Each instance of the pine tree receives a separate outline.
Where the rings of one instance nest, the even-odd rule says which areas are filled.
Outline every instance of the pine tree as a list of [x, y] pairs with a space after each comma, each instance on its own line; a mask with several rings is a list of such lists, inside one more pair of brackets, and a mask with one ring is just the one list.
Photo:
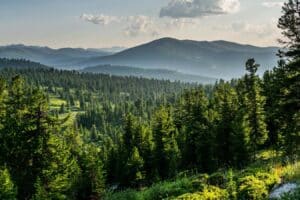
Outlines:
[[171, 177], [175, 175], [178, 169], [178, 163], [180, 160], [180, 152], [177, 143], [176, 139], [178, 134], [172, 117], [170, 108], [163, 107], [155, 113], [153, 125], [153, 129], [154, 153], [154, 164], [157, 171], [159, 177], [163, 179]]
[[126, 177], [132, 186], [138, 186], [143, 181], [144, 177], [143, 167], [144, 163], [143, 158], [141, 157], [137, 147], [133, 147], [133, 148], [126, 163], [125, 170], [127, 170], [123, 173], [127, 174], [127, 177]]
[[214, 152], [214, 138], [215, 136], [213, 130], [212, 123], [214, 116], [213, 110], [209, 108], [209, 102], [202, 88], [197, 88], [185, 93], [182, 98], [181, 104], [177, 110], [176, 115], [176, 125], [180, 131], [180, 148], [182, 153], [183, 161], [182, 165], [188, 168], [196, 168], [204, 171], [207, 170], [213, 170], [216, 166]]
[[47, 104], [45, 96], [38, 90], [34, 89], [33, 91], [25, 85], [23, 80], [19, 76], [13, 78], [12, 82], [8, 89], [8, 97], [5, 102], [6, 106], [6, 112], [3, 118], [3, 126], [0, 132], [2, 141], [1, 150], [1, 156], [4, 160], [18, 189], [18, 198], [23, 199], [30, 198], [34, 191], [34, 183], [36, 178], [41, 171], [45, 164], [42, 156], [45, 151], [46, 144], [49, 137], [49, 130], [47, 122], [48, 121], [47, 112]]
[[217, 118], [214, 123], [215, 123], [216, 139], [216, 146], [215, 150], [217, 155], [218, 162], [220, 163], [219, 166], [231, 166], [234, 164], [234, 160], [236, 152], [235, 143], [234, 143], [237, 139], [234, 131], [234, 122], [237, 116], [238, 108], [238, 98], [236, 93], [234, 89], [227, 83], [221, 83], [216, 86], [216, 90], [213, 96], [213, 105], [217, 113]]
[[250, 73], [245, 76], [246, 90], [246, 97], [247, 101], [246, 103], [250, 128], [250, 144], [252, 148], [253, 152], [254, 152], [262, 145], [266, 142], [268, 135], [266, 127], [265, 118], [265, 113], [264, 109], [265, 99], [261, 94], [261, 88], [259, 78], [256, 74], [259, 64], [256, 64], [254, 59], [249, 59], [246, 63], [246, 70]]
[[81, 146], [81, 149], [78, 158], [78, 163], [80, 167], [81, 171], [80, 177], [78, 182], [77, 191], [77, 198], [80, 199], [95, 199], [97, 200], [102, 198], [103, 196], [104, 191], [105, 187], [105, 173], [103, 169], [103, 164], [101, 160], [101, 155], [102, 153], [98, 147], [92, 144], [85, 144]]
[[284, 37], [284, 39], [279, 40], [285, 47], [288, 50], [280, 51], [280, 55], [294, 59], [296, 59], [300, 58], [300, 1], [298, 0], [288, 0], [288, 2], [284, 3], [284, 7], [283, 5], [282, 10], [283, 15], [280, 18], [278, 22], [278, 27], [282, 30], [282, 34]]
[[300, 18], [300, 4], [299, 0], [289, 0], [283, 7], [283, 14], [279, 20], [278, 26], [281, 30], [285, 40], [280, 40], [285, 46], [285, 50], [281, 52], [281, 56], [285, 56], [289, 59], [287, 64], [283, 63], [274, 69], [274, 75], [276, 79], [276, 86], [279, 90], [276, 100], [281, 117], [280, 122], [280, 132], [283, 138], [284, 142], [285, 153], [290, 156], [299, 154], [300, 150], [300, 123], [299, 125], [300, 117], [299, 115], [300, 111], [300, 97], [299, 93], [300, 79]]
[[281, 85], [279, 100], [279, 110], [281, 115], [281, 119], [280, 130], [284, 140], [285, 153], [290, 156], [299, 154], [300, 150], [300, 96], [299, 92], [300, 84], [300, 59], [295, 60], [285, 65], [282, 69], [277, 75], [283, 78], [277, 82]]
[[[53, 134], [52, 133], [47, 143], [47, 149], [43, 156], [47, 158], [47, 165], [43, 168], [41, 173], [40, 173], [35, 186], [36, 188], [35, 199], [42, 199], [48, 197], [45, 199], [66, 199], [74, 197], [73, 190], [80, 174], [80, 170], [76, 159], [74, 159], [70, 151], [70, 147], [66, 143], [66, 141], [62, 138]], [[40, 194], [38, 193], [44, 191]]]
[[0, 199], [7, 200], [16, 200], [16, 189], [14, 184], [11, 179], [9, 171], [5, 168], [0, 168]]

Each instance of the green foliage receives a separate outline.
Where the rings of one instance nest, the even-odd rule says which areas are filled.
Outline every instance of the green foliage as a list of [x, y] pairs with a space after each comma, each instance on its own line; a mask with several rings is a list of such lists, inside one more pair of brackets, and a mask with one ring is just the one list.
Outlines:
[[189, 194], [185, 194], [180, 196], [174, 199], [179, 200], [228, 200], [229, 198], [229, 197], [228, 193], [224, 190], [214, 186], [208, 186], [203, 189], [203, 191], [195, 193]]
[[177, 171], [178, 167], [178, 163], [180, 156], [180, 151], [179, 151], [176, 139], [178, 134], [176, 130], [175, 125], [173, 121], [170, 108], [163, 108], [155, 113], [153, 129], [153, 137], [155, 146], [154, 147], [155, 163], [155, 167], [158, 173], [159, 177], [165, 178], [169, 178], [175, 175]]
[[[266, 73], [262, 81], [257, 74], [258, 66], [252, 58], [246, 62], [247, 74], [242, 78], [228, 82], [221, 80], [212, 86], [200, 86], [193, 84], [128, 77], [123, 77], [58, 70], [43, 67], [38, 64], [20, 60], [0, 59], [5, 65], [10, 64], [27, 63], [31, 68], [15, 69], [2, 69], [0, 73], [7, 82], [0, 80], [0, 165], [8, 168], [1, 172], [1, 191], [19, 199], [140, 199], [207, 199], [262, 199], [267, 197], [269, 190], [280, 181], [278, 174], [283, 176], [283, 180], [295, 181], [299, 179], [299, 167], [293, 164], [286, 166], [281, 173], [270, 172], [271, 159], [264, 159], [256, 156], [257, 151], [271, 146], [296, 160], [300, 150], [300, 120], [299, 93], [300, 83], [299, 36], [299, 31], [295, 29], [300, 17], [294, 13], [300, 9], [296, 5], [299, 0], [290, 0], [284, 6], [279, 25], [287, 39], [284, 43], [288, 49], [282, 55], [291, 58], [288, 62], [280, 61], [275, 69]], [[212, 173], [210, 176], [204, 175], [189, 179], [184, 177], [171, 182], [162, 182], [152, 185], [155, 181], [175, 178], [178, 171]], [[142, 191], [127, 190], [114, 194], [105, 192], [105, 183], [115, 189], [138, 188]], [[256, 163], [242, 172], [224, 171], [229, 168], [239, 169], [245, 167], [251, 160]], [[23, 79], [15, 74], [22, 74]]]
[[9, 173], [7, 169], [3, 168], [5, 169], [0, 169], [0, 199], [7, 200], [15, 200], [16, 198], [16, 189], [13, 182], [12, 181]]
[[226, 175], [227, 179], [226, 185], [226, 189], [229, 195], [229, 199], [234, 200], [238, 199], [237, 198], [237, 184], [235, 180], [234, 179], [234, 174], [232, 170], [231, 168], [230, 171], [229, 169]]
[[226, 175], [224, 173], [220, 172], [216, 172], [216, 173], [211, 174], [208, 179], [208, 184], [215, 186], [221, 187], [225, 187], [224, 186], [226, 182]]
[[81, 171], [81, 173], [79, 179], [77, 182], [76, 188], [77, 192], [77, 198], [80, 199], [92, 198], [96, 199], [100, 199], [104, 196], [103, 195], [105, 189], [103, 164], [100, 158], [101, 153], [100, 149], [93, 145], [84, 144], [81, 148], [82, 148], [82, 152], [81, 150], [78, 157], [78, 163], [80, 167]]
[[285, 38], [279, 41], [286, 47], [285, 51], [281, 51], [281, 56], [284, 56], [294, 58], [299, 58], [300, 56], [300, 39], [299, 37], [300, 33], [299, 27], [300, 15], [299, 17], [300, 9], [300, 4], [299, 0], [288, 0], [288, 1], [284, 3], [284, 5], [282, 9], [283, 14], [280, 18], [278, 23], [278, 27], [282, 30], [282, 34]]
[[35, 199], [42, 199], [46, 197], [46, 199], [69, 199], [72, 195], [72, 190], [79, 176], [79, 168], [76, 160], [72, 156], [69, 148], [66, 144], [64, 140], [52, 134], [47, 143], [48, 147], [48, 151], [44, 154], [48, 159], [48, 164], [42, 171], [37, 180], [36, 186], [36, 190]]
[[280, 183], [280, 178], [277, 174], [273, 173], [274, 174], [270, 173], [267, 173], [259, 172], [255, 174], [255, 177], [262, 181], [263, 181], [266, 186], [268, 191], [269, 191], [276, 185]]
[[300, 182], [300, 162], [298, 161], [299, 162], [289, 163], [284, 167], [284, 168], [282, 172], [282, 176], [284, 180], [284, 181], [289, 182]]
[[265, 99], [261, 94], [261, 89], [259, 77], [256, 74], [259, 64], [256, 64], [254, 59], [249, 59], [246, 63], [246, 68], [249, 73], [245, 76], [246, 90], [246, 95], [247, 117], [248, 121], [249, 119], [250, 135], [250, 145], [254, 154], [260, 146], [264, 144], [268, 136], [265, 121], [265, 113], [264, 109]]
[[266, 198], [268, 194], [268, 191], [266, 186], [264, 182], [261, 180], [252, 175], [253, 176], [247, 176], [239, 179], [238, 194], [238, 199], [243, 200], [262, 200]]

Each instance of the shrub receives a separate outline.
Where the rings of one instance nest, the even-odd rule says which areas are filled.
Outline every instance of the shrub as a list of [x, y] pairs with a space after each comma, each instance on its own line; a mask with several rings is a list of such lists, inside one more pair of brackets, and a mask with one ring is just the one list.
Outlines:
[[238, 199], [241, 200], [260, 200], [265, 199], [268, 195], [268, 191], [266, 186], [264, 182], [253, 176], [245, 176], [247, 177], [240, 178], [239, 182], [238, 195]]
[[266, 173], [259, 172], [255, 175], [259, 180], [263, 181], [269, 191], [271, 189], [277, 184], [280, 183], [280, 177], [278, 175], [274, 174]]
[[288, 165], [284, 167], [283, 172], [282, 174], [285, 181], [289, 182], [293, 181], [296, 181], [300, 180], [300, 162], [295, 162], [297, 163], [288, 164]]
[[235, 180], [234, 179], [234, 174], [232, 170], [231, 169], [227, 172], [226, 176], [227, 178], [226, 189], [229, 194], [229, 199], [234, 200], [236, 200], [237, 194], [237, 185]]
[[191, 183], [190, 179], [184, 178], [183, 179], [179, 179], [173, 182], [164, 182], [156, 184], [152, 186], [148, 189], [143, 192], [143, 199], [148, 200], [158, 200], [175, 197], [179, 195], [187, 193], [192, 192], [194, 191], [192, 185], [192, 181]]
[[111, 192], [113, 193], [107, 193], [104, 199], [105, 200], [143, 200], [143, 196], [142, 198], [141, 193], [133, 190], [131, 190], [130, 189], [125, 191], [115, 193]]
[[225, 200], [229, 199], [229, 196], [226, 190], [218, 188], [219, 187], [211, 186], [207, 186], [202, 192], [192, 193], [182, 195], [176, 198], [176, 200]]
[[208, 178], [208, 184], [216, 186], [223, 187], [225, 185], [226, 181], [226, 177], [224, 173], [218, 172], [213, 174]]
[[11, 180], [10, 175], [7, 169], [0, 169], [0, 199], [11, 200], [15, 200], [16, 198], [16, 189], [12, 181]]

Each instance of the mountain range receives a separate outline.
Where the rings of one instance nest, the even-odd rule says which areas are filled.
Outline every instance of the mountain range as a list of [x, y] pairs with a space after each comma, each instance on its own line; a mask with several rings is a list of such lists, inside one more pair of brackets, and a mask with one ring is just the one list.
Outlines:
[[214, 41], [210, 42], [206, 41], [179, 40], [171, 38], [163, 38], [132, 48], [128, 49], [112, 55], [93, 58], [77, 64], [80, 66], [92, 66], [102, 64], [121, 65], [146, 68], [151, 69], [167, 69], [189, 74], [193, 74], [210, 77], [224, 78], [226, 79], [240, 76], [245, 73], [245, 63], [248, 58], [255, 58], [257, 62], [261, 64], [260, 73], [275, 66], [278, 59], [275, 54], [279, 51], [277, 47], [259, 47], [248, 45], [244, 45], [226, 41]]
[[61, 68], [71, 68], [79, 62], [83, 62], [86, 60], [96, 57], [106, 56], [112, 54], [112, 53], [98, 49], [92, 49], [72, 48], [68, 48], [54, 49], [47, 47], [32, 46], [18, 45], [9, 45], [0, 47], [0, 58], [24, 59], [29, 60], [34, 62], [38, 62], [46, 65]]
[[[177, 73], [202, 77], [210, 77], [228, 79], [238, 77], [245, 73], [245, 63], [248, 58], [255, 58], [257, 63], [261, 64], [259, 72], [261, 75], [265, 70], [273, 68], [276, 64], [278, 59], [275, 54], [278, 52], [279, 47], [260, 47], [219, 40], [220, 41], [204, 41], [182, 40], [171, 38], [163, 38], [131, 48], [123, 50], [119, 47], [120, 52], [115, 53], [106, 51], [102, 49], [75, 49], [69, 48], [57, 49], [53, 49], [46, 47], [42, 47], [18, 45], [13, 45], [0, 47], [0, 57], [13, 58], [22, 58], [58, 68], [81, 69], [93, 67], [93, 71], [102, 72], [104, 65], [107, 72], [107, 66], [118, 66], [111, 70], [115, 72], [116, 69], [121, 70], [121, 65], [125, 69], [134, 75], [133, 70], [139, 71], [139, 68], [151, 70], [151, 75], [155, 70], [157, 73], [157, 77], [159, 77], [160, 70], [168, 70]], [[97, 66], [101, 68], [96, 71]]]

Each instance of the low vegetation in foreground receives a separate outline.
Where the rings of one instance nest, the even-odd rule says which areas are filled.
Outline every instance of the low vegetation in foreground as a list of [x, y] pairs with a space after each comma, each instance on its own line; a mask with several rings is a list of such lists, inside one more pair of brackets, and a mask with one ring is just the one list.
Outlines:
[[263, 151], [257, 155], [256, 162], [243, 169], [223, 169], [211, 174], [196, 174], [192, 175], [187, 172], [180, 173], [177, 177], [171, 180], [157, 183], [149, 187], [136, 189], [130, 189], [117, 192], [113, 191], [107, 191], [104, 200], [158, 200], [162, 199], [169, 200], [245, 200], [260, 200], [269, 199], [270, 192], [278, 187], [287, 183], [294, 183], [298, 184], [298, 188], [292, 192], [282, 194], [280, 199], [285, 200], [293, 200], [300, 199], [300, 161], [295, 160], [293, 161], [284, 159], [284, 157], [280, 156], [274, 151]]

